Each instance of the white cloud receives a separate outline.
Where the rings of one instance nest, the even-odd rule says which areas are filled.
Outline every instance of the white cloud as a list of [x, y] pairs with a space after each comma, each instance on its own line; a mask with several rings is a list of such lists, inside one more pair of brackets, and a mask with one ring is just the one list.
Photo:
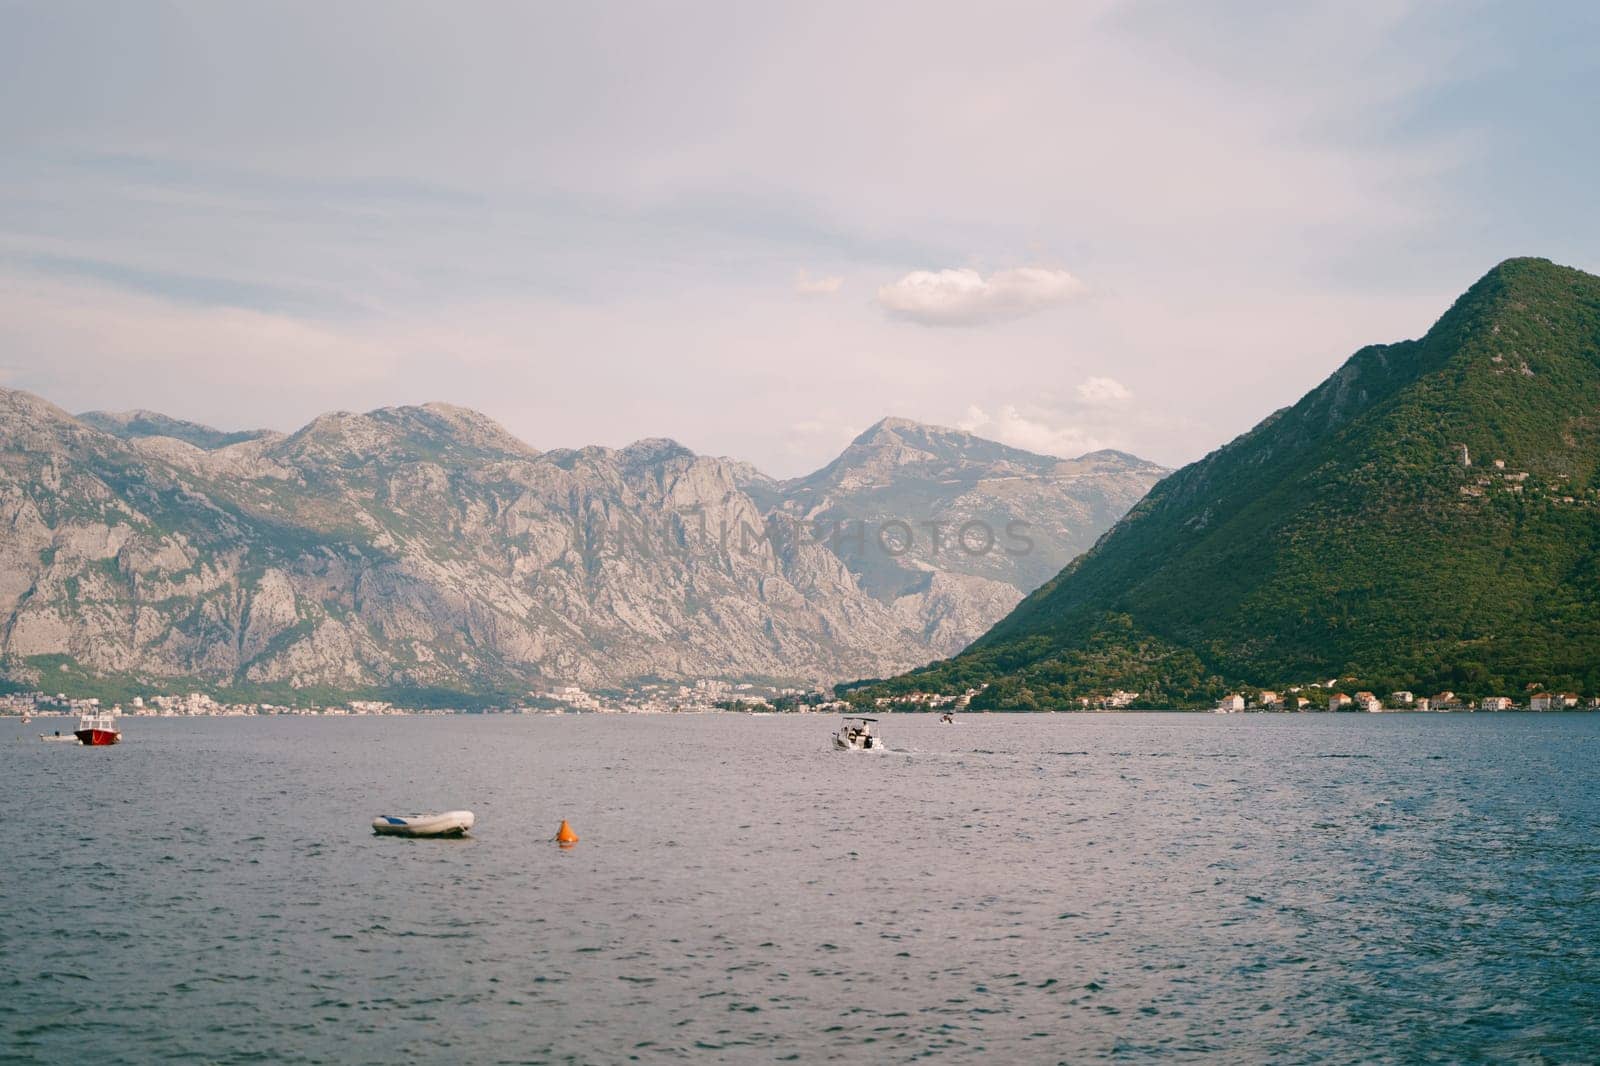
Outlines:
[[881, 287], [876, 295], [880, 305], [893, 314], [927, 325], [969, 325], [1014, 318], [1066, 303], [1084, 293], [1083, 283], [1066, 271], [1035, 267], [1025, 267], [994, 272], [986, 278], [971, 268], [911, 272], [895, 282]]
[[794, 291], [801, 296], [824, 296], [837, 294], [841, 289], [845, 280], [839, 276], [825, 276], [813, 278], [804, 269], [797, 272], [794, 284]]
[[1094, 451], [1115, 446], [1115, 442], [1103, 438], [1093, 431], [1080, 426], [1063, 426], [1047, 412], [1024, 412], [1014, 405], [1004, 405], [993, 414], [974, 404], [958, 423], [958, 427], [973, 434], [1037, 453], [1070, 458]]
[[1122, 383], [1112, 378], [1103, 376], [1091, 376], [1077, 386], [1076, 391], [1080, 401], [1088, 405], [1099, 407], [1119, 406], [1126, 403], [1132, 399], [1132, 392]]
[[970, 433], [977, 433], [982, 426], [988, 424], [990, 418], [983, 408], [977, 405], [970, 405], [965, 414], [956, 424], [958, 428]]
[[[0, 356], [20, 384], [69, 406], [157, 407], [229, 426], [292, 426], [320, 409], [442, 399], [483, 407], [544, 448], [665, 435], [787, 475], [827, 461], [836, 444], [891, 410], [935, 420], [979, 403], [994, 436], [1069, 455], [1102, 441], [1173, 464], [1197, 456], [1315, 384], [1360, 344], [1415, 335], [1506, 248], [1532, 248], [1593, 268], [1599, 248], [1576, 186], [1585, 139], [1439, 102], [1448, 87], [1538, 89], [1494, 18], [1408, 2], [1364, 8], [1324, 0], [1275, 15], [1112, 0], [1009, 6], [979, 21], [960, 3], [833, 8], [714, 3], [641, 7], [622, 25], [592, 5], [503, 6], [466, 21], [438, 5], [254, 15], [241, 5], [200, 5], [112, 26], [89, 5], [52, 5], [50, 19], [26, 19], [29, 47], [0, 101], [8, 157], [0, 175], [0, 271]], [[1092, 284], [1094, 300], [1006, 324], [1003, 350], [984, 329], [906, 329], [906, 320], [945, 324], [1017, 315], [1039, 304], [987, 265], [1066, 265]], [[836, 403], [835, 430], [790, 436], [747, 396], [767, 392], [809, 416]], [[1138, 403], [1095, 405], [1074, 386], [1105, 371], [1134, 387]], [[1544, 155], [1492, 151], [1507, 138], [1548, 138]], [[1552, 103], [1581, 97], [1551, 70]], [[1490, 195], [1534, 206], [1497, 213]], [[18, 282], [61, 288], [24, 299]]]

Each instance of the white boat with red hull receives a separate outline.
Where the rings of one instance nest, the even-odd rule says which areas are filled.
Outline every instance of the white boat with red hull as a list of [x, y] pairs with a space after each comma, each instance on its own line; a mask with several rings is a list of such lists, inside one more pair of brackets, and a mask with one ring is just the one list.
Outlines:
[[121, 741], [122, 735], [116, 724], [114, 712], [84, 714], [81, 718], [79, 728], [73, 733], [82, 744], [92, 746], [114, 745]]

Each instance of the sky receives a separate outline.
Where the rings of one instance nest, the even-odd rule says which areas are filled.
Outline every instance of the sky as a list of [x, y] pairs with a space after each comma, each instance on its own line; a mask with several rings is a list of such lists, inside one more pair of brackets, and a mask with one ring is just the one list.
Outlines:
[[442, 400], [483, 410], [538, 449], [666, 437], [788, 477], [816, 468], [882, 416], [918, 418], [1062, 457], [1111, 446], [1172, 466], [1198, 458], [1305, 393], [1361, 345], [1419, 336], [1471, 282], [1507, 256], [1535, 255], [1599, 272], [1600, 8], [1590, 4], [1173, 2], [917, 3], [122, 3], [0, 2], [0, 386], [30, 390], [69, 410], [147, 408], [225, 428], [293, 429], [320, 413]]

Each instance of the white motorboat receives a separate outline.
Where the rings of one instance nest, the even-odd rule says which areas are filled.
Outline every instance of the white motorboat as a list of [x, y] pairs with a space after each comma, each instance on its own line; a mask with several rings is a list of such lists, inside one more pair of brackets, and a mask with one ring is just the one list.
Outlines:
[[82, 743], [77, 735], [73, 733], [62, 734], [59, 731], [52, 734], [39, 733], [39, 740], [47, 742], [68, 742], [76, 744]]
[[120, 711], [114, 708], [111, 712], [86, 714], [81, 717], [79, 727], [74, 734], [82, 744], [92, 746], [107, 746], [121, 743], [122, 735], [116, 723], [116, 718]]
[[882, 739], [871, 732], [871, 728], [877, 719], [861, 717], [846, 717], [844, 727], [832, 734], [833, 745], [836, 750], [865, 751], [867, 750], [878, 751], [886, 750]]
[[475, 814], [467, 809], [439, 813], [415, 814], [404, 816], [378, 816], [372, 820], [374, 834], [413, 837], [460, 837], [465, 835], [475, 824]]

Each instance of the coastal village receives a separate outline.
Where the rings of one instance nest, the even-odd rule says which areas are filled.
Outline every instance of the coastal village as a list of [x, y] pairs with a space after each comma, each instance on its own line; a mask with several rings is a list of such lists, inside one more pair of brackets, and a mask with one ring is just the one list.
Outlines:
[[106, 706], [100, 698], [36, 691], [0, 695], [0, 717], [79, 716], [104, 712], [133, 717], [236, 717], [261, 715], [344, 716], [443, 715], [461, 713], [526, 714], [604, 713], [659, 714], [740, 711], [756, 713], [805, 712], [831, 713], [848, 710], [848, 705], [823, 692], [796, 687], [701, 678], [692, 684], [649, 683], [618, 693], [596, 693], [572, 684], [529, 695], [527, 702], [498, 707], [408, 709], [386, 701], [354, 699], [331, 705], [296, 705], [261, 702], [221, 702], [204, 692], [140, 697]]
[[[1571, 692], [1552, 693], [1535, 688], [1521, 700], [1499, 695], [1470, 699], [1449, 691], [1420, 697], [1409, 691], [1396, 691], [1383, 698], [1369, 691], [1343, 692], [1337, 679], [1278, 690], [1267, 689], [1230, 693], [1218, 701], [1212, 713], [1419, 712], [1468, 712], [1600, 710], [1600, 696], [1583, 696]], [[972, 689], [960, 695], [920, 692], [874, 699], [878, 711], [928, 711], [965, 709], [980, 689]], [[1171, 709], [1141, 704], [1141, 692], [1117, 690], [1105, 695], [1079, 697], [1075, 706], [1061, 709], [1084, 712]]]
[[1418, 696], [1409, 691], [1396, 691], [1383, 698], [1370, 691], [1359, 691], [1349, 694], [1339, 690], [1336, 680], [1309, 687], [1322, 691], [1323, 699], [1308, 695], [1306, 687], [1297, 686], [1282, 693], [1264, 689], [1250, 697], [1237, 692], [1222, 698], [1215, 709], [1217, 713], [1321, 711], [1335, 712], [1348, 711], [1372, 713], [1393, 712], [1555, 711], [1580, 709], [1600, 710], [1600, 697], [1584, 697], [1574, 693], [1552, 693], [1541, 690], [1530, 691], [1521, 703], [1509, 696], [1493, 695], [1472, 700], [1447, 690], [1432, 696]]
[[[527, 702], [499, 707], [447, 708], [410, 708], [379, 700], [353, 699], [326, 706], [246, 702], [222, 702], [203, 692], [142, 697], [105, 706], [99, 698], [35, 691], [0, 695], [0, 717], [65, 717], [108, 712], [131, 717], [358, 716], [443, 715], [466, 713], [511, 714], [672, 714], [722, 712], [771, 713], [850, 713], [852, 704], [817, 689], [701, 678], [690, 684], [649, 683], [621, 692], [595, 692], [570, 684], [531, 694]], [[1212, 713], [1429, 712], [1600, 711], [1600, 697], [1535, 689], [1518, 698], [1498, 694], [1469, 699], [1447, 690], [1428, 697], [1400, 690], [1382, 697], [1370, 691], [1344, 692], [1335, 679], [1278, 690], [1266, 689], [1229, 693], [1211, 709]], [[916, 692], [873, 699], [877, 712], [964, 712], [981, 689], [974, 688], [959, 694]], [[1169, 709], [1141, 705], [1141, 692], [1118, 689], [1104, 695], [1083, 697], [1059, 710], [1085, 712]]]

